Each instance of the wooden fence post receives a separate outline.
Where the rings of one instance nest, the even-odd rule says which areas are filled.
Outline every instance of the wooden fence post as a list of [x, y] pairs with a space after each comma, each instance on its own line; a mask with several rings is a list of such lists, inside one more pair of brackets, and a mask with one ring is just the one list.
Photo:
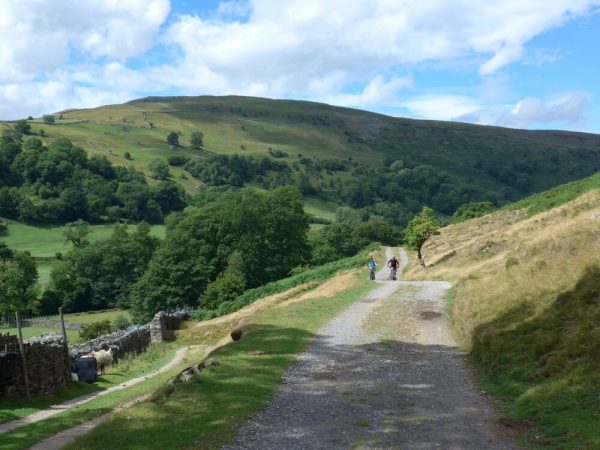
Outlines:
[[16, 321], [18, 333], [20, 353], [21, 353], [22, 369], [24, 380], [26, 396], [29, 398], [30, 396], [28, 376], [28, 372], [25, 351], [25, 346], [24, 348], [22, 333], [20, 317], [20, 313], [18, 311], [15, 313], [16, 317]]
[[71, 381], [71, 364], [69, 351], [66, 331], [64, 319], [63, 309], [62, 305], [59, 309], [59, 314], [61, 323], [65, 355], [66, 360], [67, 386]]

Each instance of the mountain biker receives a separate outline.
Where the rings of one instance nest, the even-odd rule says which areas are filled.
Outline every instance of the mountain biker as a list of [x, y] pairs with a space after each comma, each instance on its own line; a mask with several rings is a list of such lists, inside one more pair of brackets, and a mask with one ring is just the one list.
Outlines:
[[368, 265], [370, 269], [370, 280], [375, 280], [375, 270], [377, 266], [377, 265], [373, 257], [371, 255]]
[[400, 263], [399, 262], [395, 255], [393, 255], [391, 259], [387, 262], [387, 267], [391, 268], [390, 273], [390, 278], [394, 279], [395, 281], [396, 277], [396, 273]]

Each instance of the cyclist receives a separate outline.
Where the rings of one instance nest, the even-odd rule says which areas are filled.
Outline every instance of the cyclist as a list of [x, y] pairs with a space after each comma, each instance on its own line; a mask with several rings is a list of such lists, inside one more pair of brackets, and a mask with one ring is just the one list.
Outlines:
[[371, 255], [368, 265], [370, 269], [370, 280], [375, 280], [375, 270], [377, 266], [377, 265], [373, 257]]
[[391, 259], [387, 262], [387, 267], [391, 268], [390, 269], [390, 279], [396, 280], [397, 278], [397, 270], [400, 264], [398, 260], [394, 254]]

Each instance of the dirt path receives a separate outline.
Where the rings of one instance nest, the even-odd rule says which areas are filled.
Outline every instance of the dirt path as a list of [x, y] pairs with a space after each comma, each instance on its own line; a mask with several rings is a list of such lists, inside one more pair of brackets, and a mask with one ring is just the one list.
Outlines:
[[182, 362], [188, 353], [194, 346], [182, 348], [178, 350], [172, 360], [164, 366], [153, 372], [127, 381], [102, 391], [93, 392], [64, 402], [36, 412], [29, 415], [13, 421], [0, 424], [0, 435], [10, 432], [20, 427], [34, 423], [48, 418], [67, 410], [84, 404], [98, 397], [128, 388], [141, 382], [164, 373], [168, 371]]
[[[471, 376], [450, 335], [447, 325], [445, 293], [451, 284], [442, 282], [387, 282], [388, 269], [381, 269], [377, 275], [377, 288], [326, 324], [310, 347], [288, 371], [277, 394], [266, 409], [254, 416], [246, 426], [240, 429], [234, 443], [224, 449], [347, 449], [351, 448], [452, 449], [511, 449], [516, 448], [502, 432], [492, 409], [471, 381]], [[403, 250], [399, 253], [403, 268], [408, 260]]]

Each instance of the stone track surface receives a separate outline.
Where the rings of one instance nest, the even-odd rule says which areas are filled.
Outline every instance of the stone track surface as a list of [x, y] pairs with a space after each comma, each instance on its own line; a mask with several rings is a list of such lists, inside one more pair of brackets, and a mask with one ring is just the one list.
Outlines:
[[[277, 393], [267, 408], [250, 419], [239, 431], [233, 443], [223, 448], [227, 450], [250, 449], [512, 449], [516, 448], [499, 424], [493, 410], [471, 380], [469, 371], [448, 330], [445, 301], [446, 291], [452, 285], [444, 282], [407, 282], [387, 280], [388, 269], [378, 271], [376, 286], [370, 293], [326, 324], [310, 346], [288, 370]], [[406, 253], [399, 251], [403, 268], [406, 263]]]

